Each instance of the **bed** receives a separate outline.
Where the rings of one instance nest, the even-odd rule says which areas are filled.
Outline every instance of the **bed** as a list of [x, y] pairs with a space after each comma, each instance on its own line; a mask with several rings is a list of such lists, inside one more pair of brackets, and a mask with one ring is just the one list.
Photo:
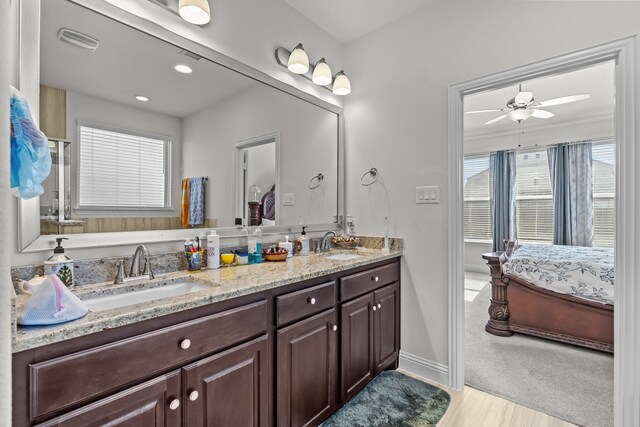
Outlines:
[[489, 310], [489, 319], [484, 327], [487, 332], [500, 336], [511, 336], [514, 332], [527, 334], [613, 353], [613, 310], [615, 275], [613, 249], [603, 248], [545, 245], [523, 245], [507, 257], [505, 253], [490, 253], [482, 255], [491, 269], [491, 300]]

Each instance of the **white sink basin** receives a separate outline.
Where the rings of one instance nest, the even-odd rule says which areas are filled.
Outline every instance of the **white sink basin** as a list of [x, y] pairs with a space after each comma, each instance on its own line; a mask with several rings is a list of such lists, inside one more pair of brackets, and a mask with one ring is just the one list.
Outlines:
[[340, 254], [336, 254], [328, 256], [325, 258], [332, 260], [336, 260], [343, 261], [355, 259], [363, 257], [362, 256], [362, 255], [346, 253], [338, 253]]
[[90, 298], [83, 301], [90, 311], [97, 312], [118, 308], [141, 303], [148, 302], [165, 298], [181, 296], [191, 293], [210, 289], [211, 287], [207, 285], [190, 281], [180, 282], [127, 292]]

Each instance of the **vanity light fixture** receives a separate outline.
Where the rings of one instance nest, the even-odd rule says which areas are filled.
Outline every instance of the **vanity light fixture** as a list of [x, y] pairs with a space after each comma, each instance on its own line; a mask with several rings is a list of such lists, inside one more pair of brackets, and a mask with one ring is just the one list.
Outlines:
[[174, 68], [176, 71], [185, 74], [190, 74], [193, 72], [192, 68], [187, 65], [183, 64], [177, 64]]
[[135, 99], [142, 102], [147, 102], [151, 99], [143, 95], [135, 95]]
[[326, 62], [325, 58], [322, 58], [315, 64], [314, 68], [312, 78], [313, 83], [320, 86], [326, 86], [332, 83], [333, 80], [332, 76], [332, 72], [329, 66]]
[[306, 74], [309, 70], [309, 59], [303, 47], [302, 43], [299, 43], [293, 50], [290, 55], [288, 61], [288, 70], [296, 74]]
[[179, 4], [178, 8], [179, 14], [185, 21], [197, 25], [205, 25], [210, 21], [211, 17], [210, 7], [208, 1], [209, 0], [179, 0]]
[[351, 86], [350, 81], [342, 69], [335, 75], [333, 85], [333, 93], [336, 95], [343, 96], [348, 95], [351, 91]]

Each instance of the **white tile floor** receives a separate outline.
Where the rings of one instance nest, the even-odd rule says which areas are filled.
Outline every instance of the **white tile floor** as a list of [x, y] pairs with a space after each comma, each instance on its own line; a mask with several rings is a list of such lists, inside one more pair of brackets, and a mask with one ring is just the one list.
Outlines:
[[489, 284], [489, 272], [485, 275], [483, 274], [472, 272], [465, 272], [465, 301], [473, 301], [475, 298], [485, 286]]

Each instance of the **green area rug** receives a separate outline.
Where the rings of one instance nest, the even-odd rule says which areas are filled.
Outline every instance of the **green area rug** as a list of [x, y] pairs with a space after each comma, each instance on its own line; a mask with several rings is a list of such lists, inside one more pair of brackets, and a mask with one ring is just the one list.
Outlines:
[[381, 427], [385, 426], [402, 427], [435, 426], [446, 411], [450, 401], [450, 397], [448, 393], [441, 389], [396, 371], [384, 371], [329, 419], [323, 423], [321, 427]]

